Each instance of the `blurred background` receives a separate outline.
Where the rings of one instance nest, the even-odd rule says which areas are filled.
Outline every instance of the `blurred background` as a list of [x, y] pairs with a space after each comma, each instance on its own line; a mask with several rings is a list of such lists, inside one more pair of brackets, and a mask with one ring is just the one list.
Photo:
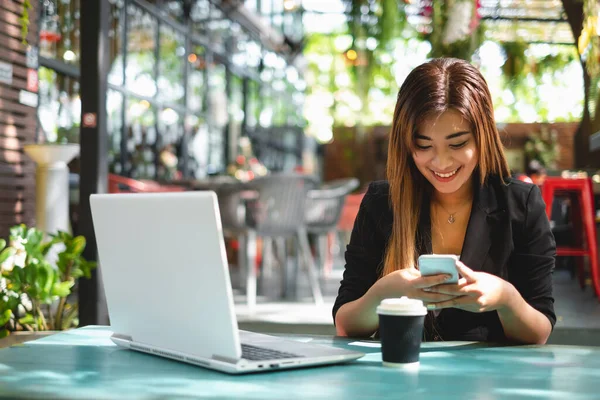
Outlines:
[[[600, 272], [597, 231], [600, 220], [600, 44], [597, 0], [41, 0], [3, 0], [0, 5], [0, 236], [10, 242], [9, 228], [20, 223], [52, 234], [61, 228], [88, 239], [83, 255], [89, 260], [97, 260], [88, 196], [93, 193], [213, 190], [218, 193], [240, 327], [264, 331], [333, 333], [331, 310], [344, 268], [343, 253], [367, 183], [385, 178], [388, 137], [398, 90], [410, 70], [433, 57], [450, 56], [468, 60], [481, 70], [493, 95], [496, 119], [514, 176], [543, 187], [560, 250], [555, 274], [558, 321], [553, 341], [600, 344]], [[108, 324], [99, 265], [89, 279], [78, 280], [69, 298], [78, 305], [78, 324]], [[48, 172], [63, 167], [68, 186]], [[265, 221], [255, 214], [265, 208], [278, 216]], [[46, 188], [56, 184], [56, 192], [51, 196]], [[59, 214], [64, 200], [66, 214]]]

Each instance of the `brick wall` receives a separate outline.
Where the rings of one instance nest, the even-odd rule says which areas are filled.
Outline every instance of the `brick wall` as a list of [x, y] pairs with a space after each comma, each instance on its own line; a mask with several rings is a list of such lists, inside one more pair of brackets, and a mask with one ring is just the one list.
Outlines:
[[[543, 124], [550, 130], [555, 130], [557, 134], [559, 150], [559, 155], [557, 161], [557, 170], [570, 169], [574, 167], [573, 156], [573, 148], [574, 136], [579, 123], [577, 122], [568, 122], [563, 123]], [[503, 141], [507, 149], [522, 149], [528, 136], [537, 132], [541, 132], [542, 124], [536, 123], [512, 123], [499, 126], [499, 131]]]
[[[19, 21], [23, 4], [22, 0], [0, 0], [0, 62], [4, 72], [4, 81], [0, 80], [0, 238], [7, 238], [9, 227], [19, 223], [33, 224], [35, 216], [35, 164], [23, 153], [23, 144], [34, 142], [36, 127], [36, 108], [20, 103], [20, 92], [27, 90], [27, 76], [26, 49], [20, 38], [21, 30]], [[28, 38], [29, 43], [37, 46], [37, 27], [35, 21], [32, 21]], [[32, 1], [33, 9], [30, 14], [33, 19], [37, 14], [37, 1]], [[12, 66], [12, 74], [6, 74], [7, 65]], [[7, 80], [13, 81], [7, 84]]]

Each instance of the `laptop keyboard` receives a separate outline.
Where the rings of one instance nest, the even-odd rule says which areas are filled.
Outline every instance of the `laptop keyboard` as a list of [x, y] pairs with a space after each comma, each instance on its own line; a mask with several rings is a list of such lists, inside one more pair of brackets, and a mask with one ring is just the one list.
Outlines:
[[253, 361], [265, 360], [278, 359], [297, 358], [302, 356], [290, 353], [273, 350], [250, 345], [246, 344], [242, 344], [242, 358]]

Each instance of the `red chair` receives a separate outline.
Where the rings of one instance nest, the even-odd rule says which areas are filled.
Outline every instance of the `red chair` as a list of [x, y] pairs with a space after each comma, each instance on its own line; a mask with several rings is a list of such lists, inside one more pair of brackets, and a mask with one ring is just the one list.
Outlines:
[[166, 192], [185, 191], [184, 187], [176, 185], [163, 185], [151, 180], [138, 180], [121, 176], [114, 174], [109, 174], [108, 179], [108, 193], [138, 193], [161, 192]]
[[366, 193], [360, 193], [356, 194], [351, 194], [346, 197], [342, 210], [338, 224], [338, 230], [350, 232], [353, 228], [354, 224], [356, 218], [363, 198]]
[[552, 205], [555, 195], [566, 195], [571, 198], [572, 210], [572, 222], [576, 238], [576, 247], [557, 247], [557, 256], [573, 256], [578, 257], [577, 262], [580, 285], [585, 288], [585, 271], [582, 257], [587, 256], [589, 260], [591, 280], [596, 296], [600, 299], [600, 266], [598, 262], [598, 251], [596, 238], [595, 215], [592, 182], [589, 178], [577, 179], [568, 179], [556, 177], [547, 177], [542, 186], [542, 193], [546, 206], [546, 214], [551, 218]]

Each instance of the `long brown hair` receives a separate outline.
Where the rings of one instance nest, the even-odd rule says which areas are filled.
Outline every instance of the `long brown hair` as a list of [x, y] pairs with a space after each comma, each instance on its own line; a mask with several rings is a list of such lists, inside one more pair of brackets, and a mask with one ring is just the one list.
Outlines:
[[400, 89], [395, 109], [388, 150], [387, 177], [390, 187], [390, 201], [394, 216], [392, 232], [387, 248], [382, 277], [394, 271], [416, 265], [417, 250], [415, 241], [422, 203], [424, 194], [431, 186], [419, 171], [414, 163], [412, 155], [415, 148], [415, 136], [420, 124], [425, 118], [438, 115], [450, 109], [457, 111], [469, 122], [478, 148], [478, 164], [477, 171], [482, 185], [488, 175], [496, 175], [502, 178], [509, 175], [509, 168], [495, 123], [492, 100], [486, 81], [477, 69], [466, 61], [452, 58], [439, 58], [420, 65], [409, 74]]

